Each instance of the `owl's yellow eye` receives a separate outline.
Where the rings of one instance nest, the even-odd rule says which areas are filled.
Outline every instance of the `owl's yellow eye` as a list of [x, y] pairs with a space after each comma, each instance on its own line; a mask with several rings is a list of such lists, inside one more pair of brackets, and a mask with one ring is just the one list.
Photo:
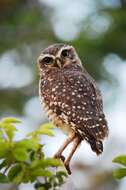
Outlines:
[[64, 49], [61, 53], [62, 56], [64, 57], [68, 57], [69, 55], [69, 50], [68, 49]]
[[42, 63], [48, 64], [48, 65], [53, 63], [53, 58], [51, 57], [44, 57], [42, 61], [44, 62]]

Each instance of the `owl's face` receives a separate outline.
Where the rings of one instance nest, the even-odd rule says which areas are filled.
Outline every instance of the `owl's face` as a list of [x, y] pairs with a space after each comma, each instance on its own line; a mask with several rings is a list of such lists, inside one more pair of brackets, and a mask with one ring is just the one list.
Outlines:
[[45, 49], [40, 55], [37, 61], [38, 66], [40, 71], [47, 70], [54, 68], [61, 69], [68, 66], [68, 65], [73, 64], [77, 64], [81, 65], [80, 59], [79, 59], [77, 54], [75, 50], [72, 46], [64, 44], [54, 44]]

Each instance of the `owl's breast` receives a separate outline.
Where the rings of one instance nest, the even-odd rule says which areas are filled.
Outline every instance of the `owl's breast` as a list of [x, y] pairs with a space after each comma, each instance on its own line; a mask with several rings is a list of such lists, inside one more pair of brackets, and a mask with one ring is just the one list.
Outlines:
[[[40, 101], [42, 105], [42, 106], [46, 112], [50, 121], [57, 127], [61, 129], [64, 132], [68, 134], [72, 132], [73, 132], [73, 130], [70, 126], [70, 124], [67, 117], [65, 117], [63, 112], [62, 112], [61, 108], [63, 104], [63, 96], [65, 100], [65, 97], [62, 92], [62, 86], [65, 85], [64, 80], [61, 80], [61, 78], [58, 78], [56, 81], [56, 78], [49, 78], [47, 79], [49, 80], [45, 79], [40, 80], [39, 85], [39, 93]], [[57, 82], [59, 83], [56, 83]]]

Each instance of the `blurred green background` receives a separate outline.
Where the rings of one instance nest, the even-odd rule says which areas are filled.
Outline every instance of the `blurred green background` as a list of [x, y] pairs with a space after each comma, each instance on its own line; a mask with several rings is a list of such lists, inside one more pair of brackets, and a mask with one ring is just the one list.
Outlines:
[[[17, 139], [21, 138], [27, 131], [32, 130], [39, 124], [48, 121], [46, 116], [40, 105], [38, 95], [38, 82], [39, 78], [36, 63], [36, 59], [44, 48], [51, 44], [59, 42], [72, 44], [76, 49], [85, 67], [88, 71], [97, 81], [103, 95], [105, 112], [108, 120], [110, 131], [109, 139], [105, 142], [105, 150], [102, 156], [98, 158], [91, 151], [88, 145], [84, 143], [77, 152], [73, 160], [73, 173], [66, 183], [61, 189], [65, 190], [69, 189], [74, 190], [124, 190], [126, 186], [125, 180], [120, 181], [115, 181], [112, 176], [113, 165], [111, 161], [113, 157], [121, 153], [126, 153], [126, 123], [125, 119], [126, 115], [126, 0], [40, 0], [0, 0], [0, 118], [7, 116], [15, 116], [23, 119], [23, 124], [19, 128], [20, 132], [17, 136]], [[46, 146], [45, 151], [47, 155], [52, 155], [58, 149], [57, 140], [61, 145], [65, 136], [61, 132], [56, 130], [54, 139], [44, 139]], [[18, 188], [21, 190], [33, 188], [27, 185], [23, 185]], [[8, 189], [11, 187], [1, 185], [0, 190]]]

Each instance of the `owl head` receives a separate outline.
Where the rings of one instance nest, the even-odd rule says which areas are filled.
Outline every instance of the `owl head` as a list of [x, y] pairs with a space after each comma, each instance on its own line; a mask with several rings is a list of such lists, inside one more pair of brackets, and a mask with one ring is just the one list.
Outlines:
[[37, 63], [40, 71], [47, 70], [55, 68], [56, 69], [62, 69], [66, 67], [71, 64], [77, 64], [81, 65], [80, 59], [79, 58], [75, 50], [71, 45], [61, 44], [54, 44], [43, 50], [39, 57], [38, 56]]

